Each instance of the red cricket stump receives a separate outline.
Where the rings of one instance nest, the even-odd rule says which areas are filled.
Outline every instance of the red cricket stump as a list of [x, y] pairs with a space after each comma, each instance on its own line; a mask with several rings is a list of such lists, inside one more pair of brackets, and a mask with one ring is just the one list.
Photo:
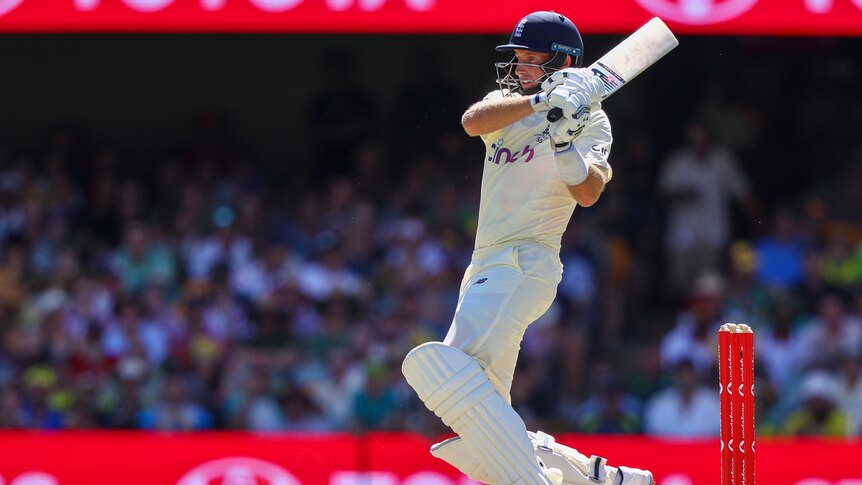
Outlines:
[[730, 343], [731, 332], [724, 327], [728, 325], [723, 325], [718, 333], [719, 356], [719, 370], [720, 386], [719, 390], [720, 402], [720, 438], [721, 460], [721, 485], [731, 485], [733, 476], [731, 468], [732, 458], [731, 444], [727, 441], [731, 439], [733, 426], [730, 421], [730, 413], [731, 393], [729, 389], [732, 384], [730, 379], [731, 369], [727, 356], [731, 355]]
[[743, 422], [743, 431], [745, 439], [745, 445], [743, 449], [743, 463], [745, 464], [742, 483], [748, 485], [755, 485], [755, 463], [754, 456], [756, 436], [755, 425], [754, 373], [754, 335], [749, 327], [745, 326], [741, 334], [743, 346], [743, 385], [741, 389], [743, 393], [745, 410]]
[[721, 485], [754, 485], [754, 454], [755, 444], [754, 399], [754, 368], [753, 333], [748, 325], [727, 323], [721, 326], [718, 334], [721, 427], [720, 432], [721, 454]]

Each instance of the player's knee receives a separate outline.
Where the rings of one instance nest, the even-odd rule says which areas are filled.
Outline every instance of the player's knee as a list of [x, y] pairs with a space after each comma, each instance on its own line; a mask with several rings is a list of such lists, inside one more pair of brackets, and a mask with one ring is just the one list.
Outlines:
[[432, 355], [429, 350], [434, 349], [438, 349], [448, 356], [455, 354], [461, 354], [473, 361], [477, 362], [482, 370], [487, 367], [481, 355], [488, 354], [483, 347], [477, 346], [474, 348], [463, 348], [448, 342], [440, 342], [432, 341], [420, 344], [409, 351], [402, 362], [402, 373], [421, 362], [423, 367], [434, 364], [431, 362], [427, 362], [428, 356]]
[[402, 361], [401, 370], [402, 368], [402, 374], [406, 376], [410, 372], [411, 368], [415, 365], [413, 362], [417, 353], [420, 352], [422, 347], [428, 343], [428, 342], [418, 345], [413, 348], [407, 353]]
[[441, 417], [447, 425], [465, 413], [477, 400], [481, 400], [487, 393], [481, 389], [492, 389], [491, 384], [481, 367], [471, 358], [459, 350], [439, 342], [429, 342], [416, 347], [408, 353], [402, 364], [402, 371], [407, 381], [427, 407]]

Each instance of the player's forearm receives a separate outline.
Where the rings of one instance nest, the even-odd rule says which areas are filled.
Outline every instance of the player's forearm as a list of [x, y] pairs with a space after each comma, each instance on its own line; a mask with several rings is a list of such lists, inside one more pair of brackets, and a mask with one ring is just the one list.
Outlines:
[[605, 185], [605, 177], [601, 170], [598, 166], [590, 164], [589, 169], [589, 173], [586, 179], [582, 182], [576, 185], [567, 185], [569, 192], [579, 205], [585, 207], [589, 207], [596, 203], [604, 189]]
[[479, 136], [494, 132], [511, 124], [529, 115], [534, 113], [529, 96], [518, 96], [482, 101], [478, 102], [469, 107], [462, 117], [461, 122], [466, 133], [471, 136]]

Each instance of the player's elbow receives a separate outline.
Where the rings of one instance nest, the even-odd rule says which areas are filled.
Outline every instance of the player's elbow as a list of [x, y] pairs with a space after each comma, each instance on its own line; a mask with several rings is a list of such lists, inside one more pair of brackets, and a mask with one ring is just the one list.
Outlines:
[[588, 183], [584, 183], [577, 185], [568, 187], [570, 193], [580, 207], [589, 207], [595, 204], [599, 200], [602, 190]]
[[461, 120], [461, 124], [465, 132], [471, 137], [478, 136], [482, 134], [478, 118], [473, 110], [467, 110], [462, 116]]
[[577, 199], [578, 205], [585, 207], [589, 207], [593, 205], [597, 202], [599, 198], [598, 194], [594, 195], [596, 196], [591, 195], [587, 196], [583, 196]]

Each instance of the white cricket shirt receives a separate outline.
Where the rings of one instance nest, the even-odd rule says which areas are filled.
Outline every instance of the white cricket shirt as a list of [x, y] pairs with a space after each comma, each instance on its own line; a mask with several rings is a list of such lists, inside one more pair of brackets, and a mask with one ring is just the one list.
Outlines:
[[[549, 123], [546, 119], [547, 113], [535, 113], [497, 131], [481, 136], [486, 145], [476, 241], [476, 249], [522, 240], [535, 242], [560, 250], [562, 236], [576, 205], [557, 169], [549, 139]], [[574, 143], [577, 149], [588, 163], [596, 164], [604, 169], [606, 180], [610, 180], [612, 173], [608, 160], [612, 139], [610, 123], [605, 113], [601, 110], [591, 114], [588, 124]], [[485, 100], [502, 98], [502, 93], [498, 90], [486, 95]]]

